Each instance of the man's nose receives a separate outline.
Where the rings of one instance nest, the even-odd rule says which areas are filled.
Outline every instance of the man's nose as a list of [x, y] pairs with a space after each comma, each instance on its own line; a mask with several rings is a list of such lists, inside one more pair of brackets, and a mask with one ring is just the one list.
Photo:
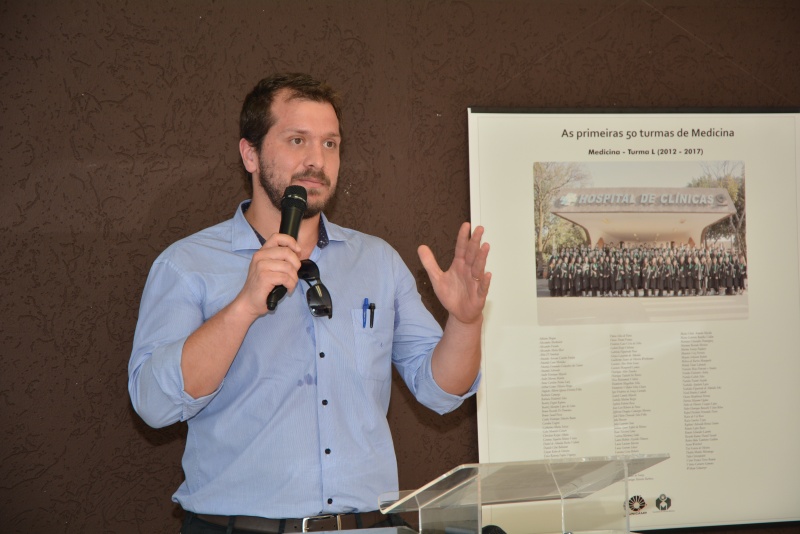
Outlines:
[[309, 143], [306, 147], [304, 162], [304, 166], [319, 169], [323, 168], [324, 162], [323, 147], [314, 143]]

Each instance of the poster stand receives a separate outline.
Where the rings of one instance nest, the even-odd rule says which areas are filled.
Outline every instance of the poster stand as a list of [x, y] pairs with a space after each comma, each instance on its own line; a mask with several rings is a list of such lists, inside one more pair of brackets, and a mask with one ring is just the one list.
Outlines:
[[[630, 532], [630, 513], [628, 483], [630, 477], [668, 458], [667, 454], [621, 456], [461, 465], [415, 491], [392, 492], [380, 496], [380, 511], [385, 513], [418, 512], [420, 534], [476, 534], [482, 531], [482, 514], [484, 506], [547, 501], [560, 503], [561, 533], [597, 531]], [[595, 493], [616, 483], [623, 482], [611, 499], [615, 507], [616, 524], [601, 523], [585, 529], [587, 514], [589, 522], [603, 504], [592, 501]]]

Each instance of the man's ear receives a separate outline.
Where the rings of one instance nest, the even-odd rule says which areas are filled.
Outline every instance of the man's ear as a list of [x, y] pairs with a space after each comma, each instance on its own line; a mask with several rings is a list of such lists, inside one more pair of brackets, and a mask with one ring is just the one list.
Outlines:
[[243, 164], [245, 168], [249, 173], [254, 174], [258, 172], [259, 159], [257, 149], [247, 140], [241, 137], [239, 144], [239, 149]]

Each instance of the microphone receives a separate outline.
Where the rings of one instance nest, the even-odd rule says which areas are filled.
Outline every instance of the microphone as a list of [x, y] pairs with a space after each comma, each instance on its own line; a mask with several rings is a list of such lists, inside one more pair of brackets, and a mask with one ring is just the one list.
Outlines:
[[[279, 231], [279, 233], [289, 235], [297, 239], [301, 222], [307, 205], [307, 193], [304, 187], [296, 185], [291, 185], [286, 188], [281, 202], [282, 216]], [[267, 306], [270, 311], [275, 310], [280, 299], [286, 294], [287, 290], [285, 286], [280, 285], [273, 288], [267, 298]]]

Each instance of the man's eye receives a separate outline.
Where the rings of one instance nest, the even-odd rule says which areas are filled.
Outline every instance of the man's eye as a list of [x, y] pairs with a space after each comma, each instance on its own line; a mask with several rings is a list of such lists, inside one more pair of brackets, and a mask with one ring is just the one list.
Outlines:
[[334, 141], [330, 140], [324, 142], [324, 146], [327, 148], [335, 148], [337, 145], [338, 144]]
[[299, 145], [302, 144], [302, 139], [300, 138], [294, 138], [290, 140], [291, 143], [295, 145]]

